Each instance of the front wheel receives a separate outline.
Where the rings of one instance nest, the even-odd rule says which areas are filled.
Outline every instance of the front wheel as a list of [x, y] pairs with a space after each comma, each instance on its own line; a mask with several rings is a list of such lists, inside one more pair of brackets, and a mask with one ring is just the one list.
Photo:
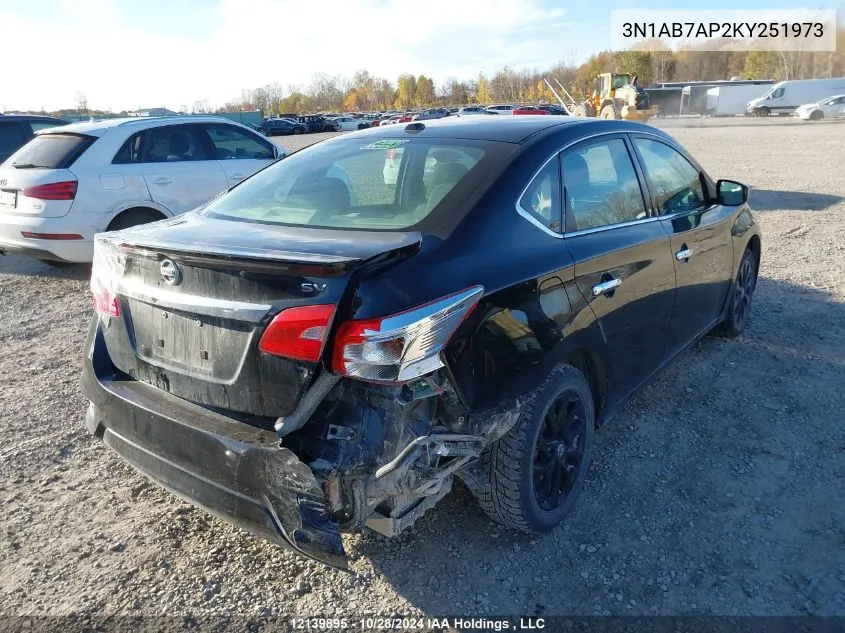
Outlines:
[[729, 337], [737, 337], [741, 335], [749, 321], [752, 300], [757, 281], [757, 262], [755, 254], [750, 249], [746, 249], [740, 264], [734, 284], [733, 292], [725, 319], [716, 330], [717, 333]]
[[756, 115], [759, 117], [768, 117], [771, 113], [770, 109], [767, 107], [762, 107], [756, 111]]
[[595, 424], [594, 405], [589, 383], [581, 372], [569, 365], [560, 365], [554, 369], [529, 402], [525, 404], [514, 427], [482, 453], [481, 464], [486, 476], [483, 488], [476, 492], [481, 508], [493, 519], [507, 526], [529, 533], [547, 532], [561, 522], [572, 508], [583, 486], [590, 462]]
[[823, 119], [823, 112], [819, 110], [815, 110], [810, 114], [809, 119], [812, 121], [818, 121]]

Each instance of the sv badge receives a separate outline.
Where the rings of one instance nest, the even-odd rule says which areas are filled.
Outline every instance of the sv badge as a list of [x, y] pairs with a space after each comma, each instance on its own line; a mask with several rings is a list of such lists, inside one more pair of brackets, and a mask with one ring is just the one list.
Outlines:
[[306, 294], [318, 294], [324, 291], [327, 286], [327, 283], [315, 283], [307, 282], [301, 284], [301, 291]]

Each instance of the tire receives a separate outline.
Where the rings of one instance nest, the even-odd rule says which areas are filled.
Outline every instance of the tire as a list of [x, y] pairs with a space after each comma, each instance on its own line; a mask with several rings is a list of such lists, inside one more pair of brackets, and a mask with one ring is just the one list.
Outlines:
[[809, 120], [814, 121], [819, 121], [823, 119], [824, 115], [822, 111], [820, 110], [815, 110], [810, 114], [809, 119]]
[[601, 108], [600, 114], [600, 118], [605, 119], [609, 119], [613, 120], [622, 118], [619, 110], [616, 106], [616, 104], [609, 103]]
[[716, 328], [715, 332], [720, 335], [731, 338], [741, 336], [749, 320], [754, 290], [756, 289], [757, 279], [757, 263], [755, 254], [749, 249], [745, 249], [732, 289], [732, 294], [726, 317], [722, 323]]
[[[551, 373], [520, 412], [518, 421], [510, 431], [490, 445], [481, 456], [481, 466], [485, 476], [482, 487], [474, 491], [481, 507], [492, 519], [509, 527], [528, 533], [539, 533], [549, 531], [559, 524], [571, 510], [583, 486], [590, 462], [595, 424], [594, 402], [588, 382], [581, 372], [569, 365], [559, 365]], [[556, 410], [567, 414], [562, 423], [567, 432], [561, 434], [552, 420], [560, 422], [560, 416], [554, 416]], [[561, 495], [561, 486], [568, 489]]]
[[295, 135], [299, 135], [303, 134], [303, 130], [300, 128], [295, 127], [293, 130], [293, 134]]
[[768, 117], [771, 113], [770, 109], [768, 107], [764, 107], [759, 109], [756, 111], [756, 116], [761, 117]]
[[71, 267], [77, 265], [73, 262], [42, 259], [41, 262], [53, 268], [60, 269]]
[[266, 137], [272, 136], [272, 135], [269, 129], [265, 128], [261, 128], [260, 130], [259, 128], [259, 132]]
[[164, 219], [164, 215], [151, 209], [132, 209], [123, 212], [113, 219], [107, 227], [107, 231], [114, 231], [123, 229]]

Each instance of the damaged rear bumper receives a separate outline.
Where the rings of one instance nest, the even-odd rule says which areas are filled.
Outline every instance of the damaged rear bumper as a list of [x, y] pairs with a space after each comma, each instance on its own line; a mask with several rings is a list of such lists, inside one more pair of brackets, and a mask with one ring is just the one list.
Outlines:
[[82, 379], [83, 391], [91, 402], [86, 419], [87, 428], [139, 471], [182, 498], [260, 537], [335, 567], [346, 570], [347, 562], [338, 527], [326, 507], [323, 492], [313, 472], [289, 450], [280, 447], [277, 434], [233, 420], [138, 381], [117, 378], [100, 355], [104, 342], [95, 321], [90, 332]]

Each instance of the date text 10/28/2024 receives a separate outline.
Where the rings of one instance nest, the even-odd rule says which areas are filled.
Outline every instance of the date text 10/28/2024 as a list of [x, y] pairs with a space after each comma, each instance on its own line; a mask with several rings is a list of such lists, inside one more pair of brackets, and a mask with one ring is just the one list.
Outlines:
[[316, 617], [291, 618], [290, 625], [293, 630], [304, 631], [435, 631], [441, 630], [478, 631], [505, 631], [509, 630], [536, 631], [545, 629], [545, 618], [523, 617], [512, 619], [493, 619], [473, 617], [462, 618], [458, 617], [441, 618], [433, 617], [395, 617], [365, 616], [360, 618], [326, 618]]

